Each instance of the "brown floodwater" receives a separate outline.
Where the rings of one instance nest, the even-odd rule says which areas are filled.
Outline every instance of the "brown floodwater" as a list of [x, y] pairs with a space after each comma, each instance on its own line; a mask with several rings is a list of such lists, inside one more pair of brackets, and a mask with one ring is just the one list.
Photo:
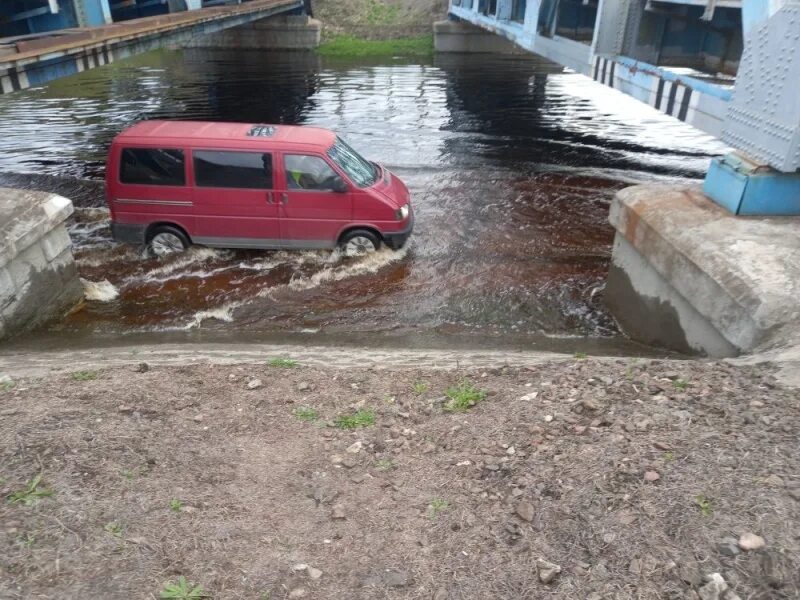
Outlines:
[[[429, 61], [330, 62], [309, 54], [198, 50], [156, 52], [61, 80], [49, 86], [0, 98], [0, 184], [53, 189], [72, 198], [78, 208], [69, 228], [89, 299], [83, 307], [47, 330], [54, 339], [102, 340], [127, 335], [179, 335], [228, 340], [279, 339], [304, 335], [319, 340], [428, 340], [431, 344], [472, 343], [583, 350], [587, 342], [606, 351], [639, 351], [621, 338], [602, 301], [613, 233], [606, 220], [613, 192], [636, 181], [688, 181], [701, 177], [711, 156], [724, 149], [711, 139], [612, 90], [528, 57], [448, 56]], [[137, 248], [112, 243], [102, 189], [105, 153], [112, 136], [136, 121], [151, 118], [205, 119], [322, 125], [337, 130], [365, 155], [386, 165], [409, 185], [416, 211], [416, 232], [402, 251], [384, 250], [366, 258], [344, 259], [336, 251], [272, 252], [196, 249], [162, 260], [148, 258]]]

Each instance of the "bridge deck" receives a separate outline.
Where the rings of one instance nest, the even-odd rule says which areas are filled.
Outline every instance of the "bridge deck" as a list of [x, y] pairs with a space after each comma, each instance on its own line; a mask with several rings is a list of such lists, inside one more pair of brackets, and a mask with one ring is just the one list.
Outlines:
[[98, 27], [71, 29], [47, 32], [42, 34], [0, 39], [0, 93], [6, 93], [45, 83], [56, 78], [78, 72], [144, 51], [156, 48], [168, 42], [174, 42], [244, 24], [252, 21], [301, 8], [303, 0], [254, 0], [242, 5], [215, 7], [131, 20]]

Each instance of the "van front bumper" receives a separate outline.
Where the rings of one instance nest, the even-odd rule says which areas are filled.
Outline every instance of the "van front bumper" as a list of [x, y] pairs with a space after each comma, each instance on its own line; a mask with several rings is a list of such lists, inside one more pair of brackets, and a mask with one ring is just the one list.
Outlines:
[[112, 238], [117, 242], [143, 245], [145, 241], [146, 226], [142, 224], [132, 224], [111, 222], [111, 228]]
[[383, 233], [382, 236], [387, 246], [394, 250], [398, 250], [404, 246], [413, 231], [414, 223], [414, 213], [412, 211], [409, 217], [409, 221], [405, 229], [398, 232], [393, 232]]

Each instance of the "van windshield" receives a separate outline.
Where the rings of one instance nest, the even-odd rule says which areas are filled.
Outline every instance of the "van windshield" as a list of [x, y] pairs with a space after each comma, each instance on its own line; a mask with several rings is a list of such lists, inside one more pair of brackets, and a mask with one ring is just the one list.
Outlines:
[[378, 178], [379, 174], [379, 169], [364, 158], [340, 138], [337, 137], [335, 142], [332, 147], [328, 150], [328, 155], [349, 177], [353, 183], [359, 187], [368, 187], [374, 184]]

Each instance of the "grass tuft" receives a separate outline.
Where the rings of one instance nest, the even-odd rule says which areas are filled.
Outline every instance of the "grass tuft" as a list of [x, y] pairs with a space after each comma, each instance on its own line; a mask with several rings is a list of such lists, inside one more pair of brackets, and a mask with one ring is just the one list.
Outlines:
[[443, 499], [438, 498], [434, 498], [429, 504], [427, 514], [431, 519], [435, 519], [440, 513], [449, 508], [449, 502]]
[[269, 367], [284, 368], [294, 368], [298, 364], [296, 360], [285, 358], [274, 358], [267, 363]]
[[54, 491], [44, 488], [39, 488], [42, 478], [42, 474], [39, 474], [28, 483], [26, 488], [13, 493], [8, 497], [8, 501], [13, 504], [17, 503], [29, 506], [34, 504], [39, 500], [46, 497], [50, 497], [54, 495]]
[[413, 390], [417, 395], [421, 395], [428, 391], [428, 384], [423, 381], [417, 381], [413, 383]]
[[427, 35], [411, 38], [387, 40], [365, 40], [345, 35], [334, 37], [331, 41], [322, 44], [317, 51], [324, 56], [344, 58], [383, 57], [402, 56], [431, 56], [433, 52], [433, 35]]
[[72, 379], [78, 381], [87, 381], [96, 380], [98, 376], [98, 373], [94, 371], [78, 371], [71, 373]]
[[180, 499], [174, 498], [170, 500], [169, 507], [173, 512], [180, 512], [183, 507], [183, 503]]
[[485, 391], [475, 387], [470, 381], [464, 381], [458, 385], [449, 387], [445, 393], [449, 400], [444, 406], [444, 410], [451, 412], [462, 412], [467, 410], [479, 402], [485, 399], [487, 395]]
[[180, 576], [177, 582], [168, 582], [161, 591], [159, 597], [163, 600], [198, 600], [211, 597], [204, 592], [202, 586], [188, 582], [184, 576]]
[[294, 415], [298, 420], [306, 422], [313, 422], [318, 420], [319, 416], [318, 412], [314, 408], [308, 407], [297, 407], [293, 412]]
[[355, 429], [369, 426], [374, 424], [375, 420], [375, 416], [372, 410], [361, 409], [355, 413], [347, 415], [339, 415], [334, 421], [335, 426], [341, 429]]

